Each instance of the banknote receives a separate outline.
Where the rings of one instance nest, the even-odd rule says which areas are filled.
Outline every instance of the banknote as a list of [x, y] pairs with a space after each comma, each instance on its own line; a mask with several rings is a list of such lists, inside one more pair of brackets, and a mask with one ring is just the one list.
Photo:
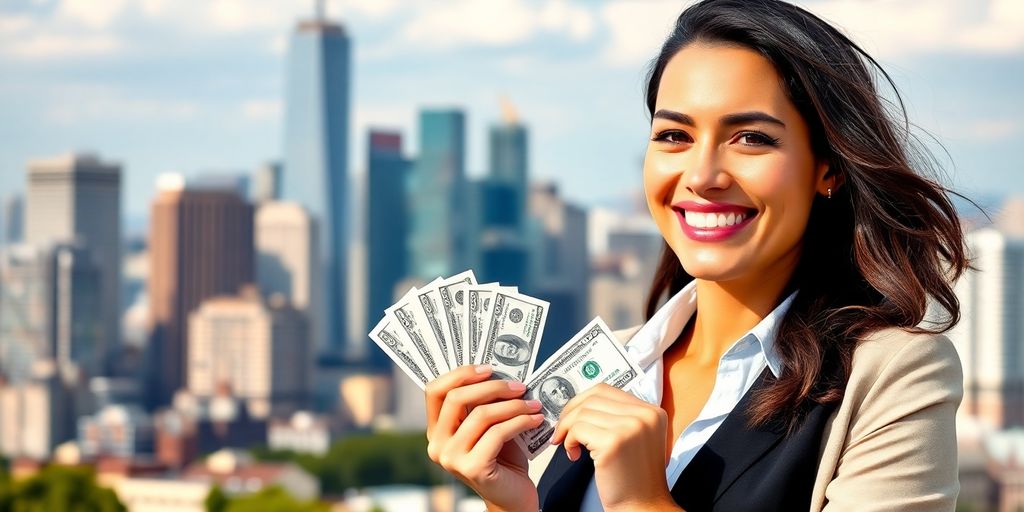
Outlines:
[[485, 316], [487, 325], [484, 337], [479, 346], [480, 354], [480, 364], [489, 364], [494, 367], [493, 374], [496, 378], [525, 381], [534, 365], [545, 324], [549, 304], [545, 301], [521, 294], [499, 290], [494, 295], [489, 313]]
[[438, 287], [446, 281], [439, 277], [426, 286], [419, 288], [416, 294], [417, 301], [422, 309], [435, 342], [439, 345], [439, 349], [445, 360], [446, 366], [450, 369], [457, 367], [452, 345], [452, 340], [447, 328]]
[[440, 303], [445, 321], [446, 331], [451, 349], [449, 366], [456, 367], [470, 363], [468, 345], [466, 341], [468, 329], [465, 304], [466, 300], [466, 290], [469, 286], [478, 284], [472, 270], [467, 270], [446, 280], [438, 286], [437, 291], [440, 298]]
[[401, 328], [386, 316], [370, 331], [369, 336], [395, 363], [400, 369], [422, 389], [433, 378], [424, 373], [422, 359], [418, 351], [412, 344]]
[[480, 343], [486, 333], [487, 321], [494, 295], [498, 290], [515, 291], [510, 287], [503, 287], [496, 283], [486, 283], [467, 287], [466, 292], [468, 298], [465, 305], [466, 311], [468, 361], [473, 364], [480, 364]]
[[391, 318], [395, 324], [400, 326], [420, 355], [424, 364], [424, 372], [431, 379], [449, 371], [444, 353], [440, 344], [434, 337], [425, 314], [417, 299], [418, 288], [412, 288], [397, 302], [385, 311], [385, 318]]
[[599, 383], [605, 383], [624, 390], [642, 374], [642, 370], [612, 333], [610, 329], [599, 316], [576, 334], [527, 379], [524, 399], [533, 399], [541, 402], [544, 421], [540, 426], [522, 433], [515, 438], [515, 442], [531, 460], [547, 446], [563, 407], [571, 398]]

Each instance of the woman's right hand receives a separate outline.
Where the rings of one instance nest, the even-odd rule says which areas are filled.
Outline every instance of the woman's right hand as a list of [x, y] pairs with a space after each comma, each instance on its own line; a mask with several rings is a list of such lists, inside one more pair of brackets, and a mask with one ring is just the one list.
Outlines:
[[489, 510], [527, 510], [533, 512], [539, 509], [537, 490], [528, 475], [528, 459], [512, 441], [517, 434], [538, 426], [544, 421], [539, 402], [520, 400], [526, 388], [521, 382], [488, 379], [493, 371], [490, 365], [466, 365], [439, 377], [426, 386], [428, 454], [432, 460], [472, 488], [488, 505]]

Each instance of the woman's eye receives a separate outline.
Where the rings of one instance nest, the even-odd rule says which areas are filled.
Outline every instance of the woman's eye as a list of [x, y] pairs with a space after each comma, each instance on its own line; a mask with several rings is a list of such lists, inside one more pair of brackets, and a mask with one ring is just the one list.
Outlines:
[[668, 130], [657, 133], [652, 139], [653, 141], [666, 142], [674, 144], [685, 143], [691, 142], [690, 136], [684, 132], [676, 130]]
[[743, 132], [738, 137], [740, 142], [745, 145], [752, 146], [777, 146], [779, 141], [778, 140], [760, 132]]

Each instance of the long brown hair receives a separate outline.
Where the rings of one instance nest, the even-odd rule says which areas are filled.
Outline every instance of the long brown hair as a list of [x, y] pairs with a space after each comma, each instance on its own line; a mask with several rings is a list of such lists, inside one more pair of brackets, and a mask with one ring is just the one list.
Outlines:
[[[646, 104], [653, 117], [660, 79], [668, 61], [683, 47], [696, 41], [737, 45], [757, 51], [772, 63], [782, 78], [788, 95], [809, 126], [814, 156], [829, 161], [829, 173], [839, 174], [845, 183], [829, 199], [815, 197], [804, 237], [802, 257], [786, 290], [800, 290], [777, 331], [775, 346], [785, 367], [781, 376], [758, 394], [747, 414], [754, 425], [780, 419], [790, 430], [797, 425], [806, 404], [839, 402], [844, 392], [857, 339], [882, 328], [897, 327], [913, 332], [941, 333], [959, 321], [959, 303], [951, 285], [968, 267], [963, 230], [946, 190], [935, 176], [936, 162], [910, 132], [906, 113], [893, 81], [874, 59], [832, 26], [801, 8], [776, 0], [705, 0], [684, 10], [649, 71]], [[692, 280], [666, 243], [646, 304], [645, 316], [649, 321], [665, 296], [671, 296]], [[887, 102], [875, 87], [880, 76], [891, 88], [896, 102]], [[923, 327], [931, 298], [945, 314]]]

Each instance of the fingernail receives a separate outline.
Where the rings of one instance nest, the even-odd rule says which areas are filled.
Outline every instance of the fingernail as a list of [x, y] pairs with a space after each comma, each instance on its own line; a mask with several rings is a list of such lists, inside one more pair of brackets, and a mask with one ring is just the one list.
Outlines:
[[479, 374], [488, 373], [492, 370], [492, 366], [488, 364], [484, 364], [482, 365], [476, 365], [475, 370], [475, 372]]
[[526, 387], [524, 383], [517, 381], [508, 381], [508, 388], [514, 391], [524, 391]]
[[526, 403], [527, 408], [532, 409], [540, 409], [541, 405], [541, 402], [537, 400], [527, 400]]
[[545, 417], [544, 416], [543, 414], [534, 414], [530, 416], [532, 420], [537, 421], [541, 420]]

